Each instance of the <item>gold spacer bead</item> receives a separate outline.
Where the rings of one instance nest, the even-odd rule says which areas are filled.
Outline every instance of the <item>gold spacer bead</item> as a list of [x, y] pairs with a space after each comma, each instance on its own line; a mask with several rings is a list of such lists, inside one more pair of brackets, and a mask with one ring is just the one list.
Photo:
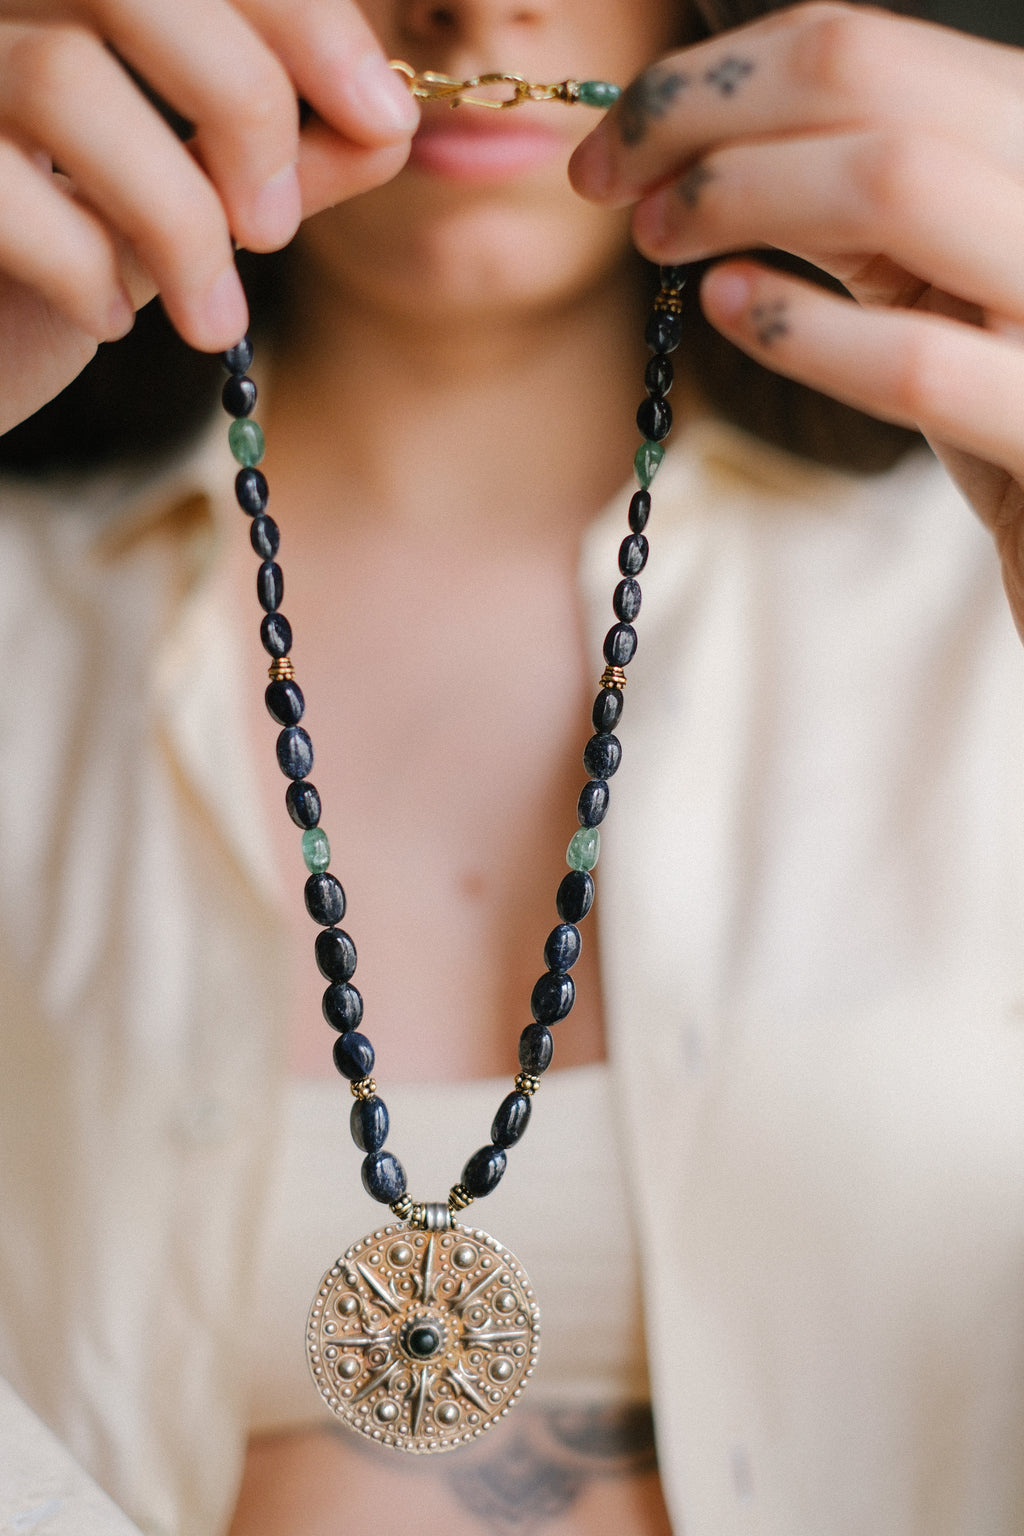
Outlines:
[[449, 1208], [453, 1213], [464, 1209], [473, 1202], [474, 1198], [466, 1188], [464, 1184], [459, 1183], [453, 1186], [450, 1191], [447, 1202]]
[[377, 1087], [375, 1080], [372, 1076], [367, 1076], [350, 1083], [351, 1091], [356, 1100], [365, 1100], [376, 1095]]
[[682, 315], [683, 307], [681, 295], [676, 290], [661, 288], [654, 300], [652, 307], [657, 311], [670, 313], [676, 315]]
[[411, 1199], [408, 1194], [404, 1194], [398, 1199], [390, 1204], [390, 1208], [397, 1218], [407, 1222], [415, 1208]]
[[295, 669], [290, 657], [286, 656], [274, 660], [267, 671], [271, 681], [288, 680], [293, 680], [295, 676]]
[[540, 1077], [522, 1072], [515, 1077], [515, 1086], [519, 1092], [531, 1096], [538, 1091], [540, 1084]]
[[616, 666], [607, 666], [600, 680], [600, 686], [605, 689], [617, 689], [621, 690], [626, 687], [627, 679], [624, 669]]

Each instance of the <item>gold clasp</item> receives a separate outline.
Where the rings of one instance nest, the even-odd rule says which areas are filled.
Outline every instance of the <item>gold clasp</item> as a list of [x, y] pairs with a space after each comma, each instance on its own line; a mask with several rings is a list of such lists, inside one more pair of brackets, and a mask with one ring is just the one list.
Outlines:
[[[404, 76], [414, 97], [424, 101], [447, 102], [453, 108], [462, 104], [478, 106], [495, 110], [507, 110], [528, 101], [560, 100], [571, 104], [578, 99], [579, 85], [574, 79], [551, 84], [532, 84], [519, 74], [505, 72], [491, 72], [461, 80], [431, 71], [418, 72], [402, 60], [391, 60], [390, 67]], [[500, 87], [511, 93], [504, 96], [483, 96], [472, 94], [484, 87]]]

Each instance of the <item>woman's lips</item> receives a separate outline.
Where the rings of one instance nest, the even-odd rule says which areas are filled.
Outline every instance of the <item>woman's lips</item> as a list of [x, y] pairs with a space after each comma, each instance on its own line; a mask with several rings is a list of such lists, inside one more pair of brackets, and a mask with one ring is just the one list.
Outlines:
[[482, 108], [467, 107], [454, 109], [446, 106], [425, 117], [413, 140], [409, 164], [418, 170], [447, 179], [469, 183], [494, 182], [526, 174], [560, 157], [568, 158], [570, 147], [564, 135], [540, 123], [521, 117], [513, 121], [510, 112], [490, 112]]

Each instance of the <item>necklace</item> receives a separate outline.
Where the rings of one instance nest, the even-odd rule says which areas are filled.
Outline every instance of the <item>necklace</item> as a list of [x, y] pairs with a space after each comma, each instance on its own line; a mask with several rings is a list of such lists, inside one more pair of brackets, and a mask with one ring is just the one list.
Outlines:
[[[264, 433], [251, 416], [258, 393], [249, 373], [254, 351], [247, 337], [222, 356], [228, 374], [221, 399], [232, 420], [228, 443], [237, 462], [236, 499], [250, 519], [250, 542], [260, 561], [256, 582], [263, 647], [271, 658], [265, 706], [281, 729], [275, 750], [287, 782], [286, 808], [301, 833], [307, 911], [318, 928], [315, 962], [328, 984], [323, 995], [323, 1016], [337, 1033], [332, 1057], [354, 1096], [349, 1128], [363, 1156], [362, 1181], [369, 1196], [389, 1208], [392, 1219], [349, 1247], [323, 1275], [310, 1309], [305, 1344], [315, 1386], [331, 1410], [352, 1429], [379, 1443], [414, 1453], [439, 1453], [471, 1442], [508, 1414], [533, 1374], [539, 1351], [539, 1310], [529, 1279], [516, 1257], [486, 1232], [454, 1220], [473, 1202], [490, 1194], [506, 1172], [507, 1154], [528, 1128], [534, 1096], [554, 1054], [552, 1028], [569, 1014], [576, 998], [571, 971], [582, 950], [579, 925], [592, 908], [602, 822], [609, 808], [609, 781], [621, 762], [621, 745], [614, 732], [622, 713], [627, 667], [636, 652], [641, 590], [637, 577], [647, 563], [651, 487], [671, 424], [672, 353], [680, 343], [683, 267], [661, 267], [659, 288], [644, 334], [650, 354], [637, 421], [642, 440], [632, 461], [637, 487], [628, 504], [628, 533], [620, 545], [613, 623], [603, 643], [605, 665], [592, 711], [593, 732], [582, 755], [587, 778], [577, 802], [578, 827], [567, 848], [568, 871], [556, 891], [557, 922], [544, 947], [545, 969], [530, 995], [533, 1022], [523, 1029], [518, 1046], [519, 1073], [496, 1113], [489, 1142], [471, 1155], [444, 1202], [415, 1203], [407, 1193], [405, 1170], [385, 1144], [391, 1124], [373, 1076], [374, 1048], [360, 1029], [364, 1002], [353, 981], [356, 946], [340, 925], [346, 910], [345, 890], [330, 869], [330, 843], [320, 824], [321, 798], [311, 778], [313, 743], [301, 724], [305, 703], [290, 657], [292, 628], [281, 610], [284, 584], [277, 558], [281, 532], [267, 512], [270, 490], [261, 469]], [[619, 88], [601, 81], [532, 85], [518, 74], [492, 73], [462, 81], [394, 63], [420, 98], [504, 109], [532, 99], [611, 105]]]

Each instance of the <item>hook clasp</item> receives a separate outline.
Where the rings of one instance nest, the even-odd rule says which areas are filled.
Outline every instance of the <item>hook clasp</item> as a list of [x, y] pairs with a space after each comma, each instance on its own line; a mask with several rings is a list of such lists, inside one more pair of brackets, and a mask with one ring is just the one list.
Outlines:
[[[570, 79], [551, 84], [536, 84], [513, 72], [490, 72], [466, 79], [459, 79], [432, 71], [418, 72], [403, 60], [391, 60], [390, 67], [405, 77], [414, 98], [425, 101], [446, 102], [453, 108], [463, 104], [478, 106], [494, 110], [507, 110], [528, 101], [558, 100], [571, 104], [579, 100], [580, 86], [578, 81]], [[511, 93], [504, 96], [485, 96], [473, 94], [485, 87], [500, 87]]]

